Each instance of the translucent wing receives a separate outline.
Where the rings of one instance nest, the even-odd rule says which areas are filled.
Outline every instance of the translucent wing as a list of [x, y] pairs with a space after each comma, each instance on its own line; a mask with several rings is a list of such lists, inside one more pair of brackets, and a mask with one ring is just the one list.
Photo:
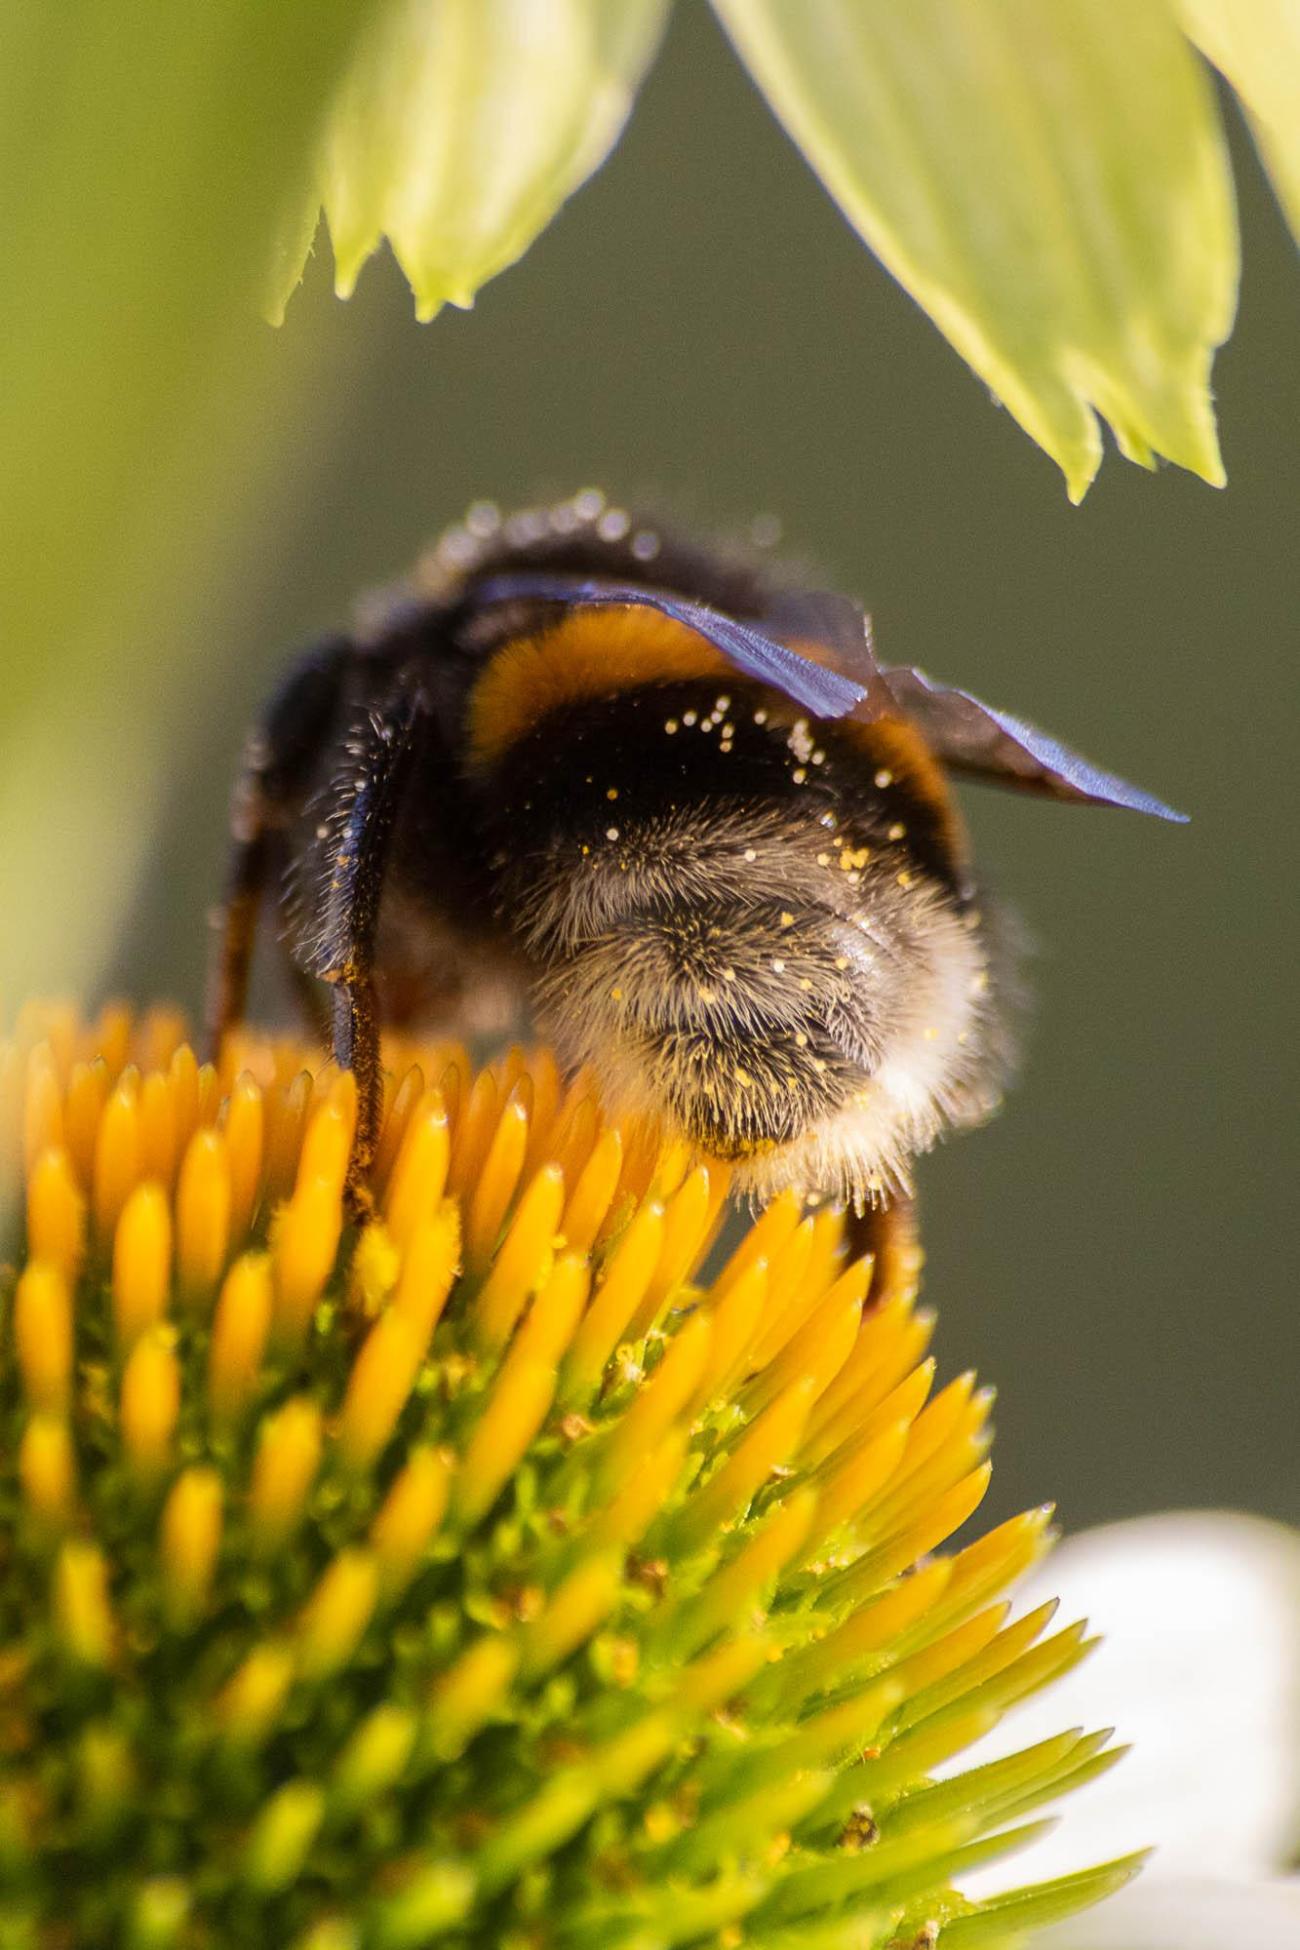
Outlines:
[[937, 757], [953, 769], [996, 782], [1064, 800], [1121, 807], [1183, 824], [1187, 818], [1147, 792], [1095, 766], [1046, 733], [1009, 714], [995, 710], [965, 692], [942, 685], [913, 667], [885, 667], [881, 673], [901, 712], [916, 725]]
[[770, 600], [761, 618], [764, 632], [798, 653], [805, 646], [816, 646], [818, 663], [826, 662], [844, 678], [861, 686], [865, 704], [856, 714], [867, 719], [893, 712], [897, 707], [874, 655], [869, 618], [858, 603], [834, 592], [783, 592]]
[[521, 600], [553, 601], [568, 606], [646, 607], [679, 622], [716, 647], [741, 672], [780, 691], [817, 717], [832, 719], [847, 716], [867, 695], [867, 686], [807, 658], [781, 639], [786, 635], [815, 637], [815, 633], [792, 629], [784, 615], [771, 632], [740, 621], [700, 603], [649, 587], [556, 574], [521, 572], [489, 577], [475, 587], [474, 596], [477, 602]]

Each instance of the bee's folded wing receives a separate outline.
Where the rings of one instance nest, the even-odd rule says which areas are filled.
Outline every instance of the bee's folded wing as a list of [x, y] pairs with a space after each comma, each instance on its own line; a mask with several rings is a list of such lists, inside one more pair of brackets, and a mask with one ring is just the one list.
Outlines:
[[884, 668], [882, 675], [901, 712], [915, 724], [937, 757], [951, 768], [986, 780], [1068, 801], [1121, 807], [1183, 824], [1187, 817], [1151, 794], [1092, 764], [1050, 735], [1020, 719], [986, 705], [968, 693], [943, 685], [916, 668], [894, 666]]
[[479, 602], [523, 600], [552, 601], [571, 607], [647, 607], [684, 625], [718, 649], [741, 673], [777, 689], [814, 715], [825, 718], [843, 718], [867, 697], [867, 686], [813, 660], [782, 640], [785, 629], [778, 635], [700, 603], [647, 586], [553, 574], [524, 572], [504, 574], [487, 579], [474, 591]]

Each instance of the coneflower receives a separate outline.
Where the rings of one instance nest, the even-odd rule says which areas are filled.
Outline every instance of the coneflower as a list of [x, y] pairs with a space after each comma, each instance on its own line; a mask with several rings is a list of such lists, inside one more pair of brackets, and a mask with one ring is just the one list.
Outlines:
[[1122, 1885], [1138, 1857], [972, 1905], [953, 1890], [963, 1871], [1033, 1842], [1039, 1808], [1112, 1763], [1106, 1734], [1071, 1731], [964, 1774], [934, 1772], [1089, 1649], [1082, 1624], [1054, 1627], [1050, 1604], [1015, 1618], [1001, 1593], [1045, 1548], [1050, 1512], [1037, 1508], [946, 1554], [986, 1488], [989, 1398], [966, 1376], [932, 1393], [931, 1324], [908, 1283], [867, 1300], [871, 1264], [847, 1261], [838, 1216], [778, 1200], [710, 1275], [727, 1185], [644, 1130], [607, 1124], [581, 1079], [565, 1087], [548, 1052], [513, 1052], [483, 1071], [446, 1046], [402, 1054], [389, 1083], [373, 1220], [354, 1228], [342, 1200], [354, 1108], [352, 1082], [297, 1045], [238, 1039], [217, 1071], [198, 1064], [175, 1016], [30, 1010], [0, 1054], [0, 1138], [8, 1187], [25, 1187], [25, 1251], [0, 1277], [0, 1941], [8, 1947], [297, 1945], [302, 1950], [391, 1950], [428, 1943], [566, 1950], [745, 1944], [769, 1950], [966, 1950], [1010, 1942]]

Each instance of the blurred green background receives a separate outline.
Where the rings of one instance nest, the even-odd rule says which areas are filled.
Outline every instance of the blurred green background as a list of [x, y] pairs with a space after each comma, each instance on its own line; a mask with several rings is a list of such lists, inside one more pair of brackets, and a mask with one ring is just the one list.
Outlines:
[[[6, 766], [34, 775], [0, 843], [38, 853], [5, 929], [41, 941], [35, 974], [85, 988], [87, 957], [57, 918], [106, 897], [122, 917], [95, 989], [199, 998], [208, 906], [219, 884], [227, 791], [243, 728], [296, 643], [342, 619], [356, 590], [398, 574], [429, 536], [479, 495], [510, 503], [597, 482], [621, 500], [649, 499], [705, 526], [741, 528], [760, 510], [781, 515], [789, 549], [868, 602], [887, 659], [921, 664], [1029, 717], [1193, 813], [1190, 829], [974, 792], [967, 797], [984, 871], [1036, 940], [1026, 1070], [1000, 1121], [923, 1164], [928, 1300], [940, 1309], [943, 1370], [975, 1365], [1000, 1390], [994, 1514], [1055, 1495], [1070, 1526], [1169, 1505], [1224, 1504], [1300, 1518], [1300, 1316], [1295, 1305], [1293, 1024], [1283, 983], [1294, 967], [1294, 671], [1299, 606], [1300, 382], [1296, 258], [1246, 140], [1235, 139], [1246, 261], [1240, 322], [1215, 371], [1229, 486], [1221, 495], [1172, 470], [1153, 479], [1111, 456], [1082, 509], [1068, 507], [1059, 477], [862, 248], [775, 125], [704, 9], [680, 9], [621, 146], [522, 263], [486, 289], [473, 312], [416, 326], [409, 293], [389, 260], [370, 267], [347, 307], [331, 298], [325, 245], [277, 336], [250, 320], [230, 357], [248, 376], [239, 439], [168, 474], [174, 572], [136, 602], [129, 638], [106, 633], [93, 670]], [[132, 727], [141, 687], [164, 683], [170, 726], [163, 750]], [[109, 807], [84, 785], [108, 753]]]

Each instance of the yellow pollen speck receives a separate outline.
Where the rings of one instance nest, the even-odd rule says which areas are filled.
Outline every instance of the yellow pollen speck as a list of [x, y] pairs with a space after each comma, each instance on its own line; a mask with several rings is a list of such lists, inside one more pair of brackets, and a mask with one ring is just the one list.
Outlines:
[[735, 970], [731, 967], [727, 967], [722, 970], [722, 977], [725, 982], [734, 982], [735, 978]]
[[818, 853], [816, 857], [818, 866], [828, 866], [830, 863], [830, 855], [824, 851]]
[[744, 848], [743, 858], [748, 862], [754, 862], [757, 858], [757, 854], [755, 848]]
[[675, 719], [669, 719], [665, 721], [664, 728], [667, 735], [675, 735], [679, 728], [679, 722]]
[[619, 793], [618, 788], [611, 787], [606, 789], [606, 799], [612, 801], [617, 800]]
[[714, 710], [720, 715], [724, 715], [730, 707], [732, 701], [729, 694], [720, 694], [715, 700]]
[[796, 1046], [800, 1048], [806, 1048], [808, 1044], [808, 1038], [806, 1033], [802, 1031], [796, 1031], [794, 1039]]
[[881, 768], [874, 774], [874, 782], [877, 788], [883, 790], [889, 787], [894, 781], [894, 774], [887, 768]]
[[887, 836], [890, 841], [898, 841], [904, 839], [906, 832], [906, 826], [901, 822], [895, 822], [887, 829]]
[[779, 917], [779, 924], [782, 929], [787, 929], [793, 925], [795, 917], [793, 913], [788, 911], [782, 911]]
[[798, 784], [805, 783], [807, 776], [807, 772], [805, 768], [801, 766], [795, 768], [792, 773], [793, 781]]
[[590, 846], [584, 843], [581, 847], [581, 855], [585, 857], [590, 855]]
[[812, 990], [813, 986], [811, 979], [805, 977], [800, 979], [799, 986], [801, 990], [807, 992]]
[[844, 956], [836, 956], [834, 964], [837, 970], [846, 970], [849, 966], [849, 959]]
[[697, 990], [697, 998], [706, 1005], [711, 1004], [717, 1000], [716, 991], [706, 986], [700, 986]]
[[682, 719], [682, 723], [688, 727], [694, 726], [697, 722], [698, 718], [698, 713], [693, 710], [683, 712]]
[[610, 992], [612, 1000], [619, 1001], [624, 1000], [624, 991], [621, 986], [617, 986], [612, 987]]
[[923, 1029], [923, 1038], [928, 1041], [932, 1041], [937, 1040], [939, 1032], [936, 1026], [928, 1025]]
[[909, 889], [914, 883], [914, 876], [910, 873], [904, 870], [899, 872], [896, 877], [896, 881], [900, 888]]
[[753, 722], [760, 726], [765, 725], [768, 719], [768, 712], [764, 709], [756, 709], [753, 713]]

